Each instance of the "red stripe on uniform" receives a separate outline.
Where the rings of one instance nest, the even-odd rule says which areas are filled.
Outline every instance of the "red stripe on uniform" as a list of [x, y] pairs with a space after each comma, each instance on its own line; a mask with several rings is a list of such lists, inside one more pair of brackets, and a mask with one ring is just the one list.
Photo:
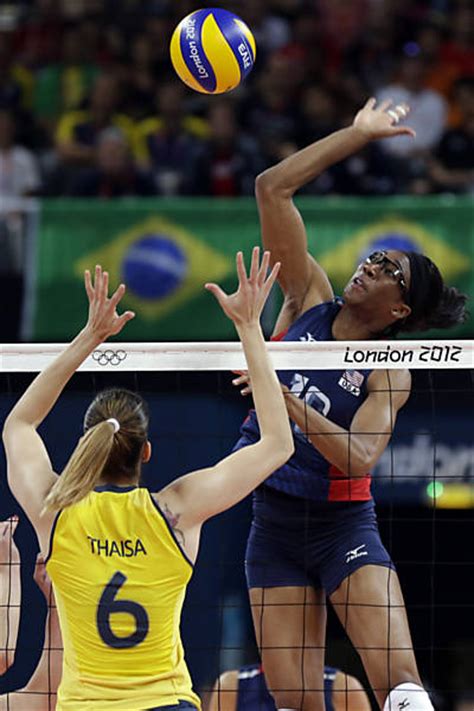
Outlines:
[[331, 465], [329, 472], [330, 481], [329, 486], [328, 501], [363, 501], [372, 499], [370, 490], [371, 482], [371, 475], [367, 473], [364, 477], [356, 478], [347, 478], [347, 476], [333, 465]]
[[270, 341], [281, 341], [286, 335], [288, 331], [288, 328], [271, 337]]

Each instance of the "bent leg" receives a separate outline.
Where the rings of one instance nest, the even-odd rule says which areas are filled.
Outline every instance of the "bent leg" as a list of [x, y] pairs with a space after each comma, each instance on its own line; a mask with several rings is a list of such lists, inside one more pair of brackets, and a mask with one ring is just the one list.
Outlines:
[[307, 587], [296, 587], [251, 588], [249, 592], [255, 630], [268, 686], [274, 698], [277, 708], [286, 708], [298, 711], [324, 711], [324, 665], [326, 614], [326, 603], [323, 591]]
[[380, 707], [383, 708], [385, 700], [391, 689], [405, 682], [412, 682], [421, 686], [420, 679], [415, 658], [403, 597], [397, 573], [391, 568], [373, 565], [362, 567], [345, 579], [330, 597], [331, 602], [343, 626], [362, 660], [371, 685]]

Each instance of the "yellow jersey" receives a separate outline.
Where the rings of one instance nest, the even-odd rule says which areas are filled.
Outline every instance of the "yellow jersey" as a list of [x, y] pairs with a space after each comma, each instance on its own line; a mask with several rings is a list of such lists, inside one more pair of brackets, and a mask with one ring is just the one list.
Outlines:
[[64, 646], [63, 671], [58, 693], [57, 711], [142, 711], [155, 707], [178, 704], [181, 699], [201, 708], [186, 666], [179, 630], [181, 612], [187, 584], [192, 574], [192, 565], [180, 547], [162, 512], [146, 488], [108, 486], [98, 487], [78, 503], [66, 508], [59, 513], [54, 523], [46, 569], [53, 583]]

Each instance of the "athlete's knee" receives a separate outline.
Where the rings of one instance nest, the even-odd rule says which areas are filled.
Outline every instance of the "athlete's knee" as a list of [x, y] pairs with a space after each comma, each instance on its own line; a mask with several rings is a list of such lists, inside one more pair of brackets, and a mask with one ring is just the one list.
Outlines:
[[390, 691], [386, 699], [383, 707], [383, 711], [435, 711], [427, 692], [418, 684], [411, 682], [406, 682], [398, 685]]

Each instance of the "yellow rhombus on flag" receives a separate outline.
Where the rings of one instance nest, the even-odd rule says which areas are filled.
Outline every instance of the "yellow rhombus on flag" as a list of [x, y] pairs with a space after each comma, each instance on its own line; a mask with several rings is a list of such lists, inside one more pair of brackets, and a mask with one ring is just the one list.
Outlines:
[[349, 278], [354, 271], [362, 255], [374, 240], [382, 241], [385, 236], [389, 237], [395, 233], [405, 237], [413, 243], [413, 250], [417, 249], [432, 259], [440, 269], [445, 280], [449, 281], [461, 273], [470, 269], [470, 260], [467, 254], [462, 253], [442, 240], [432, 235], [421, 225], [395, 215], [385, 217], [378, 221], [363, 227], [346, 239], [342, 239], [333, 250], [327, 252], [320, 256], [319, 261], [321, 265], [336, 282], [342, 284]]
[[134, 245], [146, 236], [155, 235], [165, 238], [176, 245], [185, 256], [187, 261], [182, 281], [167, 295], [163, 297], [144, 298], [136, 293], [129, 287], [123, 301], [125, 307], [134, 310], [137, 315], [149, 320], [157, 320], [174, 310], [201, 293], [206, 281], [220, 281], [230, 273], [233, 267], [233, 262], [229, 257], [217, 251], [192, 235], [184, 229], [164, 219], [152, 217], [134, 226], [125, 232], [116, 236], [106, 244], [81, 257], [74, 265], [74, 272], [82, 278], [85, 269], [93, 269], [96, 264], [101, 264], [103, 268], [109, 272], [111, 284], [116, 285], [124, 280], [124, 261]]

